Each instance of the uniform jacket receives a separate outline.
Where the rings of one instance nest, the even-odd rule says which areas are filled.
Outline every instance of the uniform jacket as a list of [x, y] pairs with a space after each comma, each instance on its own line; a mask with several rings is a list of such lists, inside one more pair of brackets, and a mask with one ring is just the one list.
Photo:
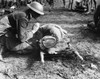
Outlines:
[[14, 34], [17, 34], [18, 39], [22, 42], [23, 42], [27, 39], [28, 35], [27, 36], [28, 29], [27, 31], [28, 25], [28, 20], [25, 13], [23, 12], [22, 12], [18, 11], [20, 12], [15, 12], [8, 15], [8, 17], [10, 24], [12, 27], [8, 29]]

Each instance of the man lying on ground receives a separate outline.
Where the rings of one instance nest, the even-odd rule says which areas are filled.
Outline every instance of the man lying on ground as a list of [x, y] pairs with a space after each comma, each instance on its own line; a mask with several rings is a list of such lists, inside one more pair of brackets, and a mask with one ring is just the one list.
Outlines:
[[[65, 31], [65, 30], [61, 28], [62, 27], [56, 24], [44, 24], [43, 26], [39, 26], [41, 27], [36, 29], [39, 29], [35, 32], [37, 33], [34, 33], [33, 38], [32, 38], [28, 40], [27, 41], [27, 42], [22, 43], [15, 46], [12, 50], [15, 51], [20, 51], [18, 52], [22, 54], [24, 53], [28, 53], [31, 49], [32, 53], [36, 53], [38, 54], [39, 52], [40, 56], [41, 62], [44, 63], [44, 55], [47, 54], [58, 54], [59, 51], [64, 50], [67, 48], [70, 48], [69, 41], [70, 43], [70, 39], [65, 35], [67, 35], [67, 31]], [[76, 56], [77, 54], [82, 61], [83, 59], [79, 54], [78, 52], [75, 52]], [[65, 44], [60, 46], [62, 47], [58, 47], [58, 45], [61, 43], [64, 42], [63, 44]], [[63, 39], [66, 38], [66, 40]]]

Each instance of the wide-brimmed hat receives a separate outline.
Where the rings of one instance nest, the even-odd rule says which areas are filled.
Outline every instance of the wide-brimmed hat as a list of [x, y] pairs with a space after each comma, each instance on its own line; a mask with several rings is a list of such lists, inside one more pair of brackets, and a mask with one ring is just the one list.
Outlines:
[[31, 4], [27, 4], [28, 7], [37, 13], [41, 15], [44, 15], [44, 12], [43, 5], [38, 2], [34, 1], [34, 2], [29, 3]]
[[55, 37], [51, 36], [44, 36], [40, 41], [40, 47], [43, 48], [50, 48], [54, 47], [57, 43], [57, 41]]

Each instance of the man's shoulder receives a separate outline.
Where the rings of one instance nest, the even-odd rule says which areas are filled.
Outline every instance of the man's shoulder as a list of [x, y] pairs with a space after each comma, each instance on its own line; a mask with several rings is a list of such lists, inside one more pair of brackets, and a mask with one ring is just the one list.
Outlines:
[[26, 17], [26, 13], [22, 11], [15, 11], [14, 13], [13, 11], [13, 16], [17, 19], [21, 18]]
[[25, 14], [25, 12], [23, 11], [14, 11], [13, 14]]

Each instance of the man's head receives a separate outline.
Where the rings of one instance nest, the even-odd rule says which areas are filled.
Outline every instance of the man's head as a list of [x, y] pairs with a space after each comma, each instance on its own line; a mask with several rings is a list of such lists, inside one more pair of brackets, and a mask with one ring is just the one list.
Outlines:
[[34, 2], [29, 3], [31, 4], [27, 4], [27, 5], [30, 10], [30, 12], [33, 18], [36, 18], [40, 16], [40, 15], [44, 15], [44, 11], [43, 4], [42, 6], [39, 2], [34, 1]]
[[44, 36], [40, 41], [40, 48], [44, 50], [44, 49], [48, 49], [54, 47], [57, 43], [57, 41], [55, 37], [51, 36]]

